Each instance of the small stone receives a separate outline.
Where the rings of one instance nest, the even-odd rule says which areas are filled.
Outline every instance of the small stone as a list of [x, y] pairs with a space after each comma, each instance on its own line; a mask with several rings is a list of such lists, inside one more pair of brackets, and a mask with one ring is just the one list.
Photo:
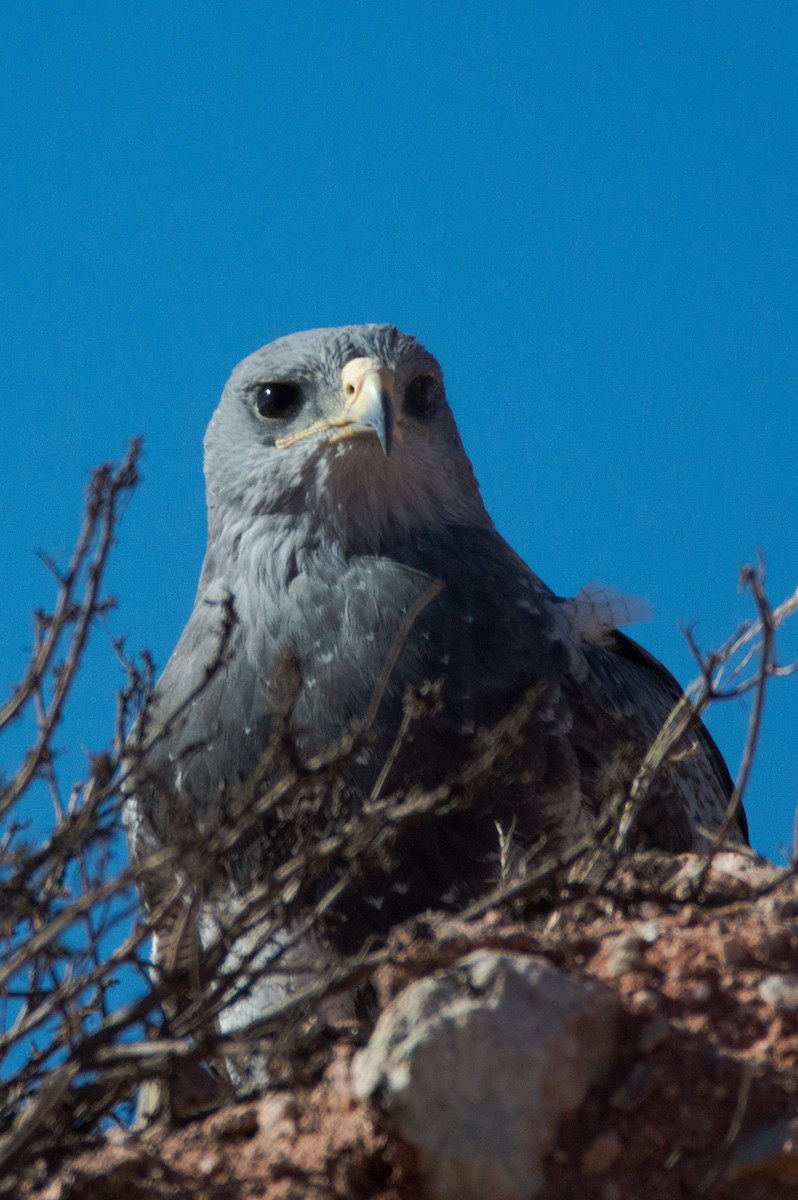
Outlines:
[[218, 1155], [214, 1153], [209, 1153], [202, 1156], [198, 1162], [197, 1166], [199, 1174], [206, 1178], [210, 1177], [218, 1168], [220, 1164], [220, 1159]]
[[106, 1136], [106, 1140], [109, 1144], [123, 1146], [140, 1145], [140, 1135], [136, 1132], [119, 1126], [115, 1126], [109, 1130]]
[[741, 966], [748, 962], [750, 954], [747, 946], [735, 932], [719, 936], [719, 956], [721, 963], [725, 966]]
[[[710, 886], [720, 887], [727, 891], [731, 888], [738, 894], [744, 894], [752, 888], [761, 888], [775, 882], [783, 872], [769, 863], [753, 854], [736, 851], [723, 851], [714, 857], [706, 882]], [[669, 890], [679, 898], [690, 899], [699, 878], [704, 875], [706, 868], [706, 856], [700, 853], [691, 853], [681, 856], [681, 865], [669, 884]], [[695, 905], [690, 903], [689, 907], [695, 915], [701, 910]]]
[[[326, 1084], [333, 1096], [343, 1098], [352, 1096], [351, 1063], [343, 1059], [338, 1059], [331, 1064], [325, 1075]], [[296, 1115], [295, 1106], [290, 1115]]]
[[583, 1174], [603, 1174], [613, 1166], [623, 1151], [623, 1144], [618, 1134], [614, 1131], [608, 1131], [597, 1136], [584, 1152], [581, 1162], [581, 1170]]
[[774, 974], [765, 978], [758, 987], [758, 991], [762, 999], [769, 1005], [778, 1012], [785, 1013], [795, 1012], [798, 1008], [798, 977], [791, 975]]
[[31, 1176], [37, 1183], [43, 1183], [47, 1181], [49, 1177], [49, 1170], [47, 1160], [42, 1157], [38, 1157], [33, 1163], [31, 1169]]
[[638, 938], [645, 944], [652, 945], [656, 943], [660, 935], [660, 927], [658, 922], [654, 920], [650, 920], [642, 923], [635, 926], [633, 931]]
[[613, 978], [634, 971], [646, 969], [647, 965], [646, 960], [642, 952], [646, 947], [647, 943], [636, 931], [631, 930], [618, 936], [609, 951], [607, 958], [607, 971]]
[[209, 1119], [207, 1127], [210, 1136], [222, 1139], [232, 1139], [242, 1137], [250, 1137], [258, 1131], [258, 1110], [256, 1106], [251, 1106], [222, 1110]]
[[709, 1001], [712, 995], [712, 987], [709, 981], [705, 980], [698, 980], [692, 987], [691, 992], [692, 1000], [700, 1004], [703, 1004]]
[[258, 1126], [261, 1132], [271, 1137], [277, 1137], [293, 1133], [295, 1126], [296, 1106], [293, 1098], [286, 1094], [274, 1093], [268, 1093], [259, 1103], [257, 1111]]
[[648, 1015], [656, 1013], [658, 1006], [658, 1000], [656, 994], [646, 989], [639, 989], [629, 996], [628, 1004], [632, 1013], [641, 1016]]
[[713, 861], [711, 876], [727, 876], [744, 883], [751, 887], [763, 887], [776, 881], [783, 872], [782, 869], [749, 851], [726, 850], [716, 855]]

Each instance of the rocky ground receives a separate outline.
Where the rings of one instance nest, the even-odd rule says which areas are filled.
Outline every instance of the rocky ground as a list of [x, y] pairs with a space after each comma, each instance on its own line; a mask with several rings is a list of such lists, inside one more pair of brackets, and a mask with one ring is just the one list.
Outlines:
[[[701, 896], [694, 896], [697, 859], [646, 859], [624, 880], [622, 902], [612, 889], [517, 919], [491, 912], [471, 923], [430, 917], [397, 932], [392, 963], [380, 968], [374, 980], [383, 1017], [367, 1051], [364, 1034], [343, 1030], [316, 1082], [220, 1110], [193, 1122], [157, 1125], [142, 1133], [118, 1131], [71, 1154], [32, 1160], [16, 1182], [14, 1194], [29, 1200], [172, 1200], [406, 1200], [417, 1197], [500, 1195], [557, 1200], [667, 1200], [706, 1196], [711, 1200], [786, 1200], [798, 1195], [798, 884], [791, 876], [738, 855], [721, 855]], [[384, 1053], [373, 1041], [394, 1016], [392, 1051], [409, 1030], [400, 1008], [422, 983], [428, 1013], [433, 988], [445, 988], [451, 1015], [440, 1067], [417, 1086], [440, 1091], [416, 1099], [429, 1115], [420, 1131], [409, 1118], [408, 1079], [419, 1071], [366, 1071], [363, 1056]], [[530, 962], [586, 999], [566, 1030], [536, 1012], [508, 1034], [517, 1039], [519, 1070], [531, 1083], [515, 1090], [506, 1053], [509, 1022], [501, 997], [513, 994], [516, 1016], [527, 1001], [504, 970]], [[476, 951], [478, 961], [501, 965], [484, 992], [454, 964]], [[496, 1028], [505, 1039], [499, 1088], [484, 1076]], [[552, 1063], [535, 1083], [528, 1053], [532, 1036]], [[529, 1165], [526, 1180], [503, 1168], [514, 1157]], [[447, 1096], [456, 1091], [458, 1129], [451, 1131]], [[564, 1057], [573, 1065], [565, 1085], [554, 1080]], [[417, 1053], [431, 1055], [439, 1027]], [[476, 1032], [471, 1042], [459, 1040], [467, 1026]], [[492, 1028], [482, 1009], [500, 1013]], [[493, 1180], [490, 1193], [480, 1191], [480, 1180]]]

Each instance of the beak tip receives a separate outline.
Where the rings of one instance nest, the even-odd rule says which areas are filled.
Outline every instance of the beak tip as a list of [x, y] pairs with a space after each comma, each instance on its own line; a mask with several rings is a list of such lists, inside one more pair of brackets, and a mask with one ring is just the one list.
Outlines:
[[375, 435], [385, 456], [389, 457], [392, 449], [394, 425], [393, 389], [394, 385], [393, 372], [388, 370], [379, 360], [372, 358], [357, 358], [347, 363], [342, 370], [342, 378], [345, 400], [342, 417], [343, 422], [362, 433], [369, 431]]
[[387, 394], [383, 394], [382, 401], [382, 408], [383, 420], [380, 428], [376, 430], [377, 435], [382, 449], [386, 457], [390, 456], [393, 440], [393, 429], [394, 419], [392, 406], [390, 398]]

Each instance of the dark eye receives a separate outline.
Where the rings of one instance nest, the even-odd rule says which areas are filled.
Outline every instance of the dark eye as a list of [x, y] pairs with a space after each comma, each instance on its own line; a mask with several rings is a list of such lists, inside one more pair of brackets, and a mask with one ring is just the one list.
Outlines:
[[299, 404], [301, 397], [301, 389], [296, 383], [285, 381], [270, 381], [258, 387], [254, 401], [255, 407], [260, 416], [267, 418], [278, 418], [286, 415]]
[[434, 406], [437, 394], [436, 381], [433, 376], [418, 376], [408, 384], [405, 390], [405, 406], [407, 411], [415, 415], [425, 415], [431, 412]]

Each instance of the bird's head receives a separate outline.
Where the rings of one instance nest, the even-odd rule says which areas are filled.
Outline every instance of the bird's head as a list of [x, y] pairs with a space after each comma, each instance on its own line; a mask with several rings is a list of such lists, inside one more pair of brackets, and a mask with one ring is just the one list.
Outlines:
[[474, 476], [448, 405], [440, 366], [420, 343], [389, 325], [368, 325], [306, 331], [281, 338], [243, 360], [233, 372], [205, 437], [205, 462], [211, 532], [264, 514], [289, 514], [327, 528], [349, 545], [376, 551], [388, 539], [439, 523], [489, 524]]

